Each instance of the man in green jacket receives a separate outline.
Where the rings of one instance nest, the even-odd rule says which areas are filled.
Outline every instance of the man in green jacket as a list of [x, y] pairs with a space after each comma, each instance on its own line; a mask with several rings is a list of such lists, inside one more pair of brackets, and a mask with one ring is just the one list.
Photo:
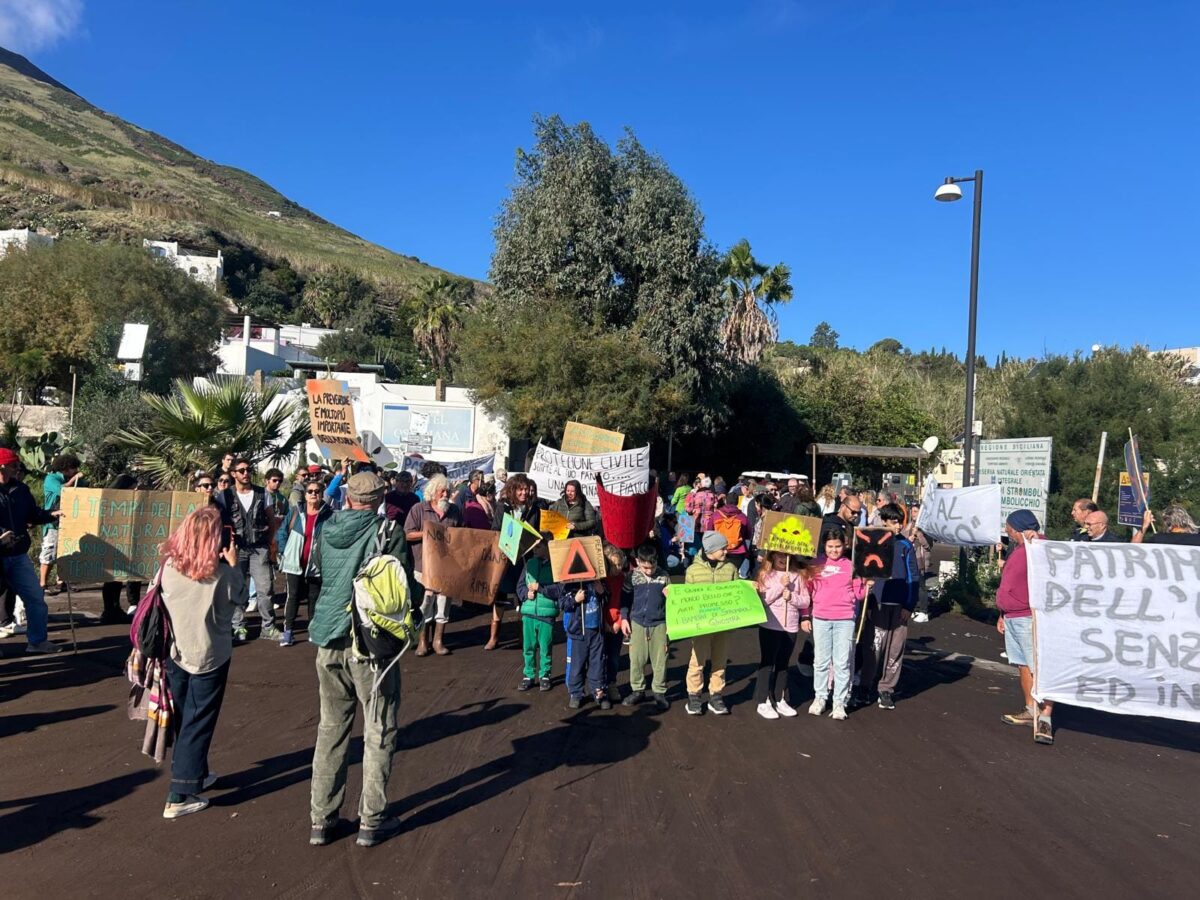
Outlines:
[[320, 718], [312, 768], [310, 845], [327, 845], [345, 797], [350, 736], [358, 703], [364, 707], [362, 792], [359, 807], [358, 845], [372, 847], [399, 831], [399, 821], [385, 816], [388, 784], [397, 733], [397, 718], [401, 688], [399, 666], [392, 667], [384, 679], [374, 703], [368, 706], [374, 678], [369, 662], [353, 651], [350, 604], [353, 600], [353, 581], [364, 562], [373, 552], [382, 527], [386, 536], [382, 554], [395, 556], [407, 571], [410, 596], [414, 596], [413, 568], [403, 529], [376, 514], [385, 493], [385, 482], [371, 471], [353, 475], [347, 483], [346, 506], [323, 526], [314, 552], [322, 579], [321, 597], [309, 628], [311, 642], [317, 646], [316, 662], [320, 705]]

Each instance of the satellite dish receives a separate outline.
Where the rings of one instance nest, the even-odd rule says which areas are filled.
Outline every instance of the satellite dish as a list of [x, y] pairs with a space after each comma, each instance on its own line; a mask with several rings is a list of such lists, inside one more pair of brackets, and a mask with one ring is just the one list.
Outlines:
[[935, 436], [930, 436], [921, 445], [924, 451], [931, 454], [936, 450], [939, 444], [939, 439]]

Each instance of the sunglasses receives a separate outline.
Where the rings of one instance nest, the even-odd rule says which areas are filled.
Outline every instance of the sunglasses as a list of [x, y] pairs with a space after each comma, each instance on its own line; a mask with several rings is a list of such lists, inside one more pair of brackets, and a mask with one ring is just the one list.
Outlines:
[[233, 470], [236, 474], [244, 474], [249, 473], [250, 469], [246, 467], [240, 467]]
[[222, 485], [227, 485], [230, 483], [230, 479], [224, 477], [217, 480], [217, 484]]
[[312, 490], [306, 490], [304, 494], [311, 496], [318, 496], [322, 493], [320, 489], [314, 489]]
[[203, 483], [199, 483], [197, 486], [198, 489], [208, 490], [212, 490], [214, 486], [212, 482], [207, 482]]

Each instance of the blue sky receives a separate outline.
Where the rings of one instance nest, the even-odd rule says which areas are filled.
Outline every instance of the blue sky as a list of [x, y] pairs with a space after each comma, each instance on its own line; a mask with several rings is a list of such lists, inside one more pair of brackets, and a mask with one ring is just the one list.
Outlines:
[[22, 52], [93, 103], [215, 160], [251, 171], [313, 211], [373, 241], [468, 276], [487, 277], [493, 219], [512, 179], [514, 149], [531, 142], [531, 117], [538, 112], [586, 122], [614, 142], [628, 125], [685, 180], [706, 215], [709, 236], [722, 248], [746, 236], [761, 260], [791, 265], [796, 297], [781, 313], [782, 337], [806, 342], [816, 322], [828, 319], [847, 345], [862, 347], [889, 335], [912, 347], [965, 348], [971, 204], [935, 204], [931, 194], [944, 177], [985, 169], [979, 334], [981, 354], [1036, 355], [1139, 341], [1156, 347], [1200, 344], [1200, 185], [1193, 165], [1200, 138], [1199, 4], [1184, 2], [808, 2], [472, 3], [446, 4], [265, 2], [139, 3], [117, 0], [0, 0], [0, 42]]

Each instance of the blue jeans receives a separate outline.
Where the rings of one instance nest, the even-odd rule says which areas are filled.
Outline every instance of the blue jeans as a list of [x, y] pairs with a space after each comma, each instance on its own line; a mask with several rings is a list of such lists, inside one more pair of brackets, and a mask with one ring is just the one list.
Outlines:
[[167, 675], [174, 702], [178, 725], [172, 758], [170, 792], [187, 795], [201, 792], [204, 779], [209, 775], [208, 755], [223, 700], [229, 669], [229, 661], [213, 671], [201, 674], [192, 674], [179, 667], [173, 660], [168, 660]]
[[834, 687], [833, 706], [845, 706], [849, 693], [854, 642], [855, 620], [826, 620], [814, 618], [812, 622], [812, 635], [814, 644], [813, 680], [815, 697], [823, 701], [828, 691], [830, 669], [832, 664]]
[[4, 578], [24, 603], [27, 617], [27, 642], [32, 645], [39, 644], [47, 640], [48, 609], [44, 599], [44, 593], [30, 559], [24, 554], [0, 557], [0, 563], [3, 567]]

